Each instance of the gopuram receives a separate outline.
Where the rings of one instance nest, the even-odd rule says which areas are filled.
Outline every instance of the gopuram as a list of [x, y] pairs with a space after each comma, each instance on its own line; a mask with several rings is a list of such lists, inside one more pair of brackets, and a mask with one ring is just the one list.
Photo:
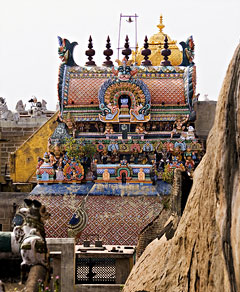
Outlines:
[[47, 237], [77, 237], [79, 243], [96, 238], [101, 239], [104, 244], [136, 245], [139, 232], [156, 217], [161, 209], [161, 197], [170, 194], [175, 168], [180, 169], [191, 177], [204, 152], [203, 145], [197, 138], [194, 131], [196, 114], [193, 108], [196, 84], [196, 67], [194, 63], [194, 43], [192, 35], [185, 42], [181, 42], [182, 52], [177, 46], [163, 31], [164, 26], [160, 17], [159, 31], [149, 39], [145, 36], [143, 48], [132, 51], [130, 47], [130, 40], [126, 37], [122, 55], [115, 63], [110, 59], [113, 54], [109, 36], [107, 39], [106, 48], [103, 53], [106, 58], [101, 67], [95, 65], [93, 43], [91, 36], [86, 53], [88, 59], [85, 66], [78, 66], [73, 59], [73, 51], [77, 43], [60, 37], [58, 52], [62, 62], [59, 68], [58, 94], [60, 111], [57, 120], [58, 126], [49, 138], [46, 152], [38, 161], [36, 176], [38, 184], [30, 195], [45, 204], [52, 215], [46, 226]]

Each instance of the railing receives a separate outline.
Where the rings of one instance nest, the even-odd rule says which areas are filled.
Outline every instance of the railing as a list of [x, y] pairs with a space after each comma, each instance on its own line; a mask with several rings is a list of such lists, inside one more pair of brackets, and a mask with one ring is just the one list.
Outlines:
[[78, 284], [115, 284], [116, 282], [116, 260], [113, 258], [78, 258], [77, 256], [76, 260], [76, 264], [75, 283]]

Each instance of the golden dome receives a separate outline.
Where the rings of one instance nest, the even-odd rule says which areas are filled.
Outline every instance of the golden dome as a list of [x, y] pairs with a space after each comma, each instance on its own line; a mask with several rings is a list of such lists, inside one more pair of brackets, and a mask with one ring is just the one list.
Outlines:
[[[173, 66], [177, 66], [181, 64], [182, 60], [182, 53], [179, 49], [176, 44], [176, 41], [172, 40], [171, 39], [168, 35], [162, 32], [162, 31], [165, 26], [162, 21], [163, 19], [162, 14], [160, 17], [160, 23], [156, 26], [159, 28], [159, 32], [150, 37], [149, 42], [148, 40], [149, 45], [149, 49], [151, 49], [151, 55], [149, 56], [149, 60], [151, 61], [153, 66], [160, 66], [161, 61], [163, 60], [163, 56], [161, 54], [161, 50], [164, 49], [164, 39], [167, 35], [169, 48], [171, 50], [171, 54], [168, 58]], [[133, 59], [135, 62], [135, 53], [136, 55], [136, 59], [137, 65], [140, 65], [142, 60], [143, 60], [143, 56], [141, 55], [142, 47], [139, 51], [137, 47], [136, 52], [133, 52], [132, 57], [133, 55]]]

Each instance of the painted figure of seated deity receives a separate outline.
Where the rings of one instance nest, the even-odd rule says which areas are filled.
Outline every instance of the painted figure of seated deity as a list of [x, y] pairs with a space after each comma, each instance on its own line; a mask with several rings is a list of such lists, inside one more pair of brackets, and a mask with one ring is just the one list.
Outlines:
[[146, 133], [143, 123], [138, 123], [140, 124], [136, 126], [136, 131], [135, 129], [136, 133], [141, 134], [145, 134]]
[[105, 131], [104, 134], [111, 134], [115, 131], [113, 131], [113, 127], [112, 124], [108, 123], [106, 123]]
[[143, 168], [140, 168], [139, 172], [138, 173], [138, 180], [141, 181], [145, 181], [145, 174], [143, 170]]
[[188, 117], [184, 119], [178, 118], [177, 118], [173, 125], [173, 129], [171, 133], [171, 138], [173, 138], [173, 135], [176, 134], [180, 134], [184, 131], [186, 127], [185, 124], [188, 120]]
[[105, 169], [103, 173], [103, 180], [105, 181], [109, 181], [110, 179], [110, 174], [108, 170], [109, 169]]

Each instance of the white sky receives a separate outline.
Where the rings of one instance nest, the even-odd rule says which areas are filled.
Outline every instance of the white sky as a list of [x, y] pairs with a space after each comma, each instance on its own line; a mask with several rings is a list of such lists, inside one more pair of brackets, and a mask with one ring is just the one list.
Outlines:
[[[75, 49], [75, 60], [78, 65], [83, 66], [87, 60], [84, 52], [87, 48], [89, 35], [92, 35], [95, 52], [94, 61], [100, 66], [105, 59], [102, 53], [105, 48], [106, 39], [109, 34], [114, 52], [113, 61], [117, 58], [118, 32], [120, 13], [127, 15], [136, 13], [138, 17], [138, 43], [141, 48], [146, 34], [148, 38], [158, 32], [159, 14], [163, 14], [164, 32], [179, 43], [186, 40], [192, 34], [195, 42], [195, 61], [197, 68], [197, 91], [203, 99], [204, 94], [208, 94], [209, 99], [217, 100], [221, 85], [225, 75], [227, 67], [240, 40], [240, 0], [234, 0], [144, 0], [92, 0], [88, 1], [76, 0], [0, 0], [0, 96], [6, 98], [8, 107], [14, 111], [17, 102], [20, 98], [29, 107], [28, 101], [34, 94], [41, 102], [42, 98], [47, 101], [47, 108], [54, 110], [57, 102], [58, 67], [60, 63], [57, 52], [58, 46], [57, 35], [72, 41], [77, 41], [79, 45]], [[135, 41], [134, 36], [133, 24], [128, 24], [124, 19], [121, 45], [123, 45], [127, 28], [129, 31], [130, 45], [134, 45]]]

